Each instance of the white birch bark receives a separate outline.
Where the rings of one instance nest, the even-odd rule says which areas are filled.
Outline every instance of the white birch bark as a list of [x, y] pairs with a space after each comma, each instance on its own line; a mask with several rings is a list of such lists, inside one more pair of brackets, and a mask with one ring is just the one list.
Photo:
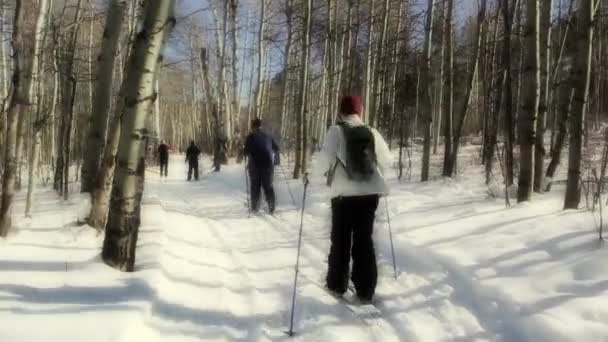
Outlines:
[[304, 29], [302, 40], [302, 51], [300, 73], [300, 87], [298, 97], [297, 107], [298, 115], [297, 113], [296, 150], [296, 161], [293, 175], [295, 179], [299, 178], [300, 174], [307, 172], [308, 150], [308, 122], [307, 118], [308, 110], [308, 82], [311, 33], [312, 15], [312, 0], [306, 0], [305, 6]]
[[4, 171], [2, 179], [2, 200], [0, 204], [0, 236], [6, 237], [12, 225], [11, 218], [17, 168], [17, 140], [19, 121], [23, 120], [22, 114], [30, 105], [30, 86], [32, 79], [34, 48], [36, 24], [38, 13], [37, 0], [15, 0], [15, 14], [12, 43], [14, 53], [13, 60], [14, 72], [12, 83], [12, 92], [7, 114], [7, 130], [4, 144]]
[[140, 219], [140, 209], [143, 192], [143, 180], [145, 169], [145, 163], [143, 147], [146, 133], [145, 126], [146, 117], [155, 98], [154, 83], [156, 78], [157, 64], [162, 57], [163, 46], [170, 31], [175, 24], [173, 16], [174, 0], [157, 0], [146, 2], [143, 27], [137, 36], [130, 59], [125, 82], [124, 104], [119, 106], [125, 109], [121, 117], [121, 131], [113, 189], [101, 259], [107, 264], [122, 271], [133, 272], [135, 263], [135, 255]]
[[371, 119], [371, 111], [373, 110], [372, 106], [373, 106], [371, 97], [373, 90], [373, 84], [374, 76], [373, 78], [374, 34], [374, 27], [375, 5], [375, 0], [370, 0], [370, 5], [369, 10], [370, 14], [369, 18], [370, 18], [368, 25], [368, 45], [366, 55], [365, 83], [364, 103], [365, 107], [363, 117], [365, 121]]
[[259, 26], [257, 48], [258, 48], [257, 71], [256, 87], [255, 100], [255, 105], [254, 116], [259, 118], [263, 99], [262, 95], [264, 70], [263, 69], [265, 57], [264, 54], [265, 48], [264, 39], [266, 20], [266, 4], [267, 0], [260, 0], [260, 24]]
[[[44, 46], [46, 31], [46, 25], [48, 21], [48, 15], [50, 10], [48, 0], [40, 0], [38, 4], [39, 8], [39, 12], [35, 29], [35, 39], [34, 52], [32, 64], [32, 80], [30, 86], [29, 95], [31, 104], [35, 104], [38, 114], [41, 110], [41, 81], [42, 71], [40, 66], [44, 57]], [[35, 180], [35, 173], [38, 163], [41, 140], [42, 124], [38, 121], [34, 123], [34, 130], [33, 139], [31, 142], [31, 147], [28, 166], [28, 185], [26, 199], [25, 216], [29, 216], [31, 211], [33, 199]], [[37, 120], [44, 120], [42, 117]]]

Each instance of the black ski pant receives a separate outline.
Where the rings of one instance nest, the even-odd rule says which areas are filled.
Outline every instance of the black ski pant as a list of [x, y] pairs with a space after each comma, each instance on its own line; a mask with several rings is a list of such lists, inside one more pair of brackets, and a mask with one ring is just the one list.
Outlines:
[[351, 256], [353, 260], [352, 273], [352, 280], [359, 298], [366, 300], [371, 300], [374, 294], [377, 283], [377, 267], [374, 246], [372, 237], [374, 221], [379, 199], [378, 194], [368, 196], [338, 197], [332, 199], [332, 220], [331, 245], [328, 263], [327, 286], [330, 290], [342, 294], [348, 289], [349, 267]]
[[198, 181], [199, 179], [199, 168], [198, 161], [189, 161], [188, 181], [190, 181], [191, 180], [193, 175], [194, 175], [194, 179]]
[[167, 177], [168, 173], [168, 159], [160, 159], [160, 173], [161, 177], [163, 176]]
[[271, 165], [259, 167], [260, 166], [250, 165], [249, 168], [250, 185], [251, 205], [251, 211], [257, 212], [260, 206], [261, 192], [263, 189], [265, 198], [268, 204], [270, 212], [273, 213], [275, 209], [275, 194], [273, 186], [273, 166]]

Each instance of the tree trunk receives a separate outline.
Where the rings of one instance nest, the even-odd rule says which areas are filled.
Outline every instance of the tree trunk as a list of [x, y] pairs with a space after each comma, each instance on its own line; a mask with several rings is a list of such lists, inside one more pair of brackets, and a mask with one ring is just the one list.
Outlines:
[[423, 52], [422, 75], [421, 83], [422, 85], [422, 101], [421, 106], [423, 111], [424, 125], [424, 137], [421, 176], [421, 181], [429, 181], [430, 160], [432, 127], [432, 108], [431, 89], [432, 81], [431, 70], [432, 47], [433, 23], [435, 0], [428, 0], [428, 5], [425, 29], [425, 36]]
[[444, 133], [444, 162], [443, 177], [450, 177], [452, 174], [446, 166], [450, 164], [450, 158], [452, 150], [453, 115], [453, 88], [454, 66], [454, 61], [453, 56], [454, 52], [453, 47], [453, 26], [452, 22], [454, 5], [453, 0], [446, 0], [447, 11], [445, 15], [444, 32], [445, 47], [444, 62], [444, 80], [441, 82], [445, 84], [445, 88], [443, 91], [443, 101]]
[[35, 171], [38, 165], [39, 155], [41, 140], [41, 132], [44, 126], [45, 118], [41, 118], [42, 104], [42, 100], [41, 96], [42, 88], [42, 64], [44, 56], [44, 47], [46, 32], [46, 27], [48, 20], [48, 15], [50, 10], [48, 0], [41, 0], [39, 3], [39, 13], [36, 24], [34, 53], [32, 65], [32, 79], [30, 87], [30, 102], [36, 105], [37, 118], [33, 126], [33, 138], [30, 145], [30, 153], [28, 165], [28, 185], [26, 199], [25, 216], [29, 216], [32, 207], [35, 178]]
[[283, 140], [285, 132], [287, 109], [287, 101], [291, 58], [293, 34], [293, 0], [286, 0], [286, 7], [285, 12], [287, 28], [287, 39], [285, 48], [285, 52], [283, 64], [283, 75], [281, 88], [280, 109], [281, 110], [280, 117], [280, 134], [281, 140]]
[[[232, 40], [232, 60], [231, 58], [232, 66], [232, 106], [231, 110], [233, 122], [233, 131], [238, 130], [238, 124], [240, 121], [240, 99], [239, 88], [238, 55], [238, 18], [239, 0], [231, 0], [230, 3], [231, 26]], [[241, 150], [241, 146], [234, 146], [237, 150]]]
[[[365, 77], [365, 86], [364, 103], [365, 107], [364, 112], [362, 116], [365, 121], [371, 119], [372, 103], [371, 96], [373, 92], [373, 82], [374, 78], [373, 73], [373, 62], [374, 40], [375, 0], [370, 0], [369, 10], [368, 35], [368, 42], [366, 62]], [[435, 0], [428, 0], [431, 1]]]
[[513, 16], [515, 5], [510, 9], [509, 4], [509, 0], [502, 0], [502, 13], [504, 29], [503, 48], [502, 58], [504, 78], [504, 99], [505, 103], [504, 108], [504, 128], [505, 150], [504, 161], [505, 159], [505, 187], [512, 186], [514, 177], [513, 172], [514, 163], [513, 158], [513, 141], [514, 137], [513, 130], [513, 101], [512, 76], [511, 67], [512, 63], [511, 50], [511, 41], [513, 20]]
[[374, 91], [372, 95], [371, 103], [373, 107], [370, 113], [370, 124], [375, 127], [379, 127], [384, 103], [383, 98], [385, 83], [386, 71], [387, 69], [385, 63], [387, 62], [386, 57], [386, 40], [388, 28], [390, 7], [391, 3], [390, 0], [384, 0], [382, 16], [382, 29], [380, 33], [379, 46], [377, 50], [376, 57], [374, 58], [375, 64], [373, 75], [374, 77]]
[[559, 121], [558, 119], [559, 126], [552, 151], [552, 157], [546, 172], [546, 178], [547, 182], [545, 191], [550, 191], [553, 179], [558, 166], [561, 162], [561, 155], [567, 135], [568, 120], [571, 112], [574, 93], [574, 89], [567, 87], [569, 92], [569, 96], [565, 90], [560, 99]]
[[534, 191], [540, 193], [543, 191], [544, 175], [544, 160], [545, 156], [544, 137], [549, 101], [550, 72], [551, 62], [552, 10], [553, 4], [553, 0], [543, 0], [540, 6], [540, 31], [539, 35], [540, 41], [540, 82], [541, 80], [538, 113], [538, 119], [536, 123], [537, 138], [535, 142], [534, 173]]
[[121, 130], [116, 169], [106, 230], [102, 253], [102, 257], [105, 263], [120, 270], [130, 272], [134, 271], [136, 246], [140, 221], [141, 200], [143, 193], [145, 165], [143, 146], [146, 133], [145, 125], [146, 117], [155, 97], [154, 83], [158, 63], [162, 58], [161, 53], [168, 34], [175, 23], [173, 16], [174, 0], [157, 0], [146, 2], [143, 27], [137, 36], [130, 59], [125, 82], [124, 112], [121, 118]]
[[485, 33], [485, 20], [487, 4], [487, 0], [482, 0], [477, 20], [476, 39], [476, 43], [474, 50], [472, 63], [467, 80], [465, 93], [454, 132], [452, 150], [450, 159], [448, 163], [445, 163], [445, 174], [449, 177], [453, 176], [457, 167], [458, 153], [460, 145], [460, 140], [468, 111], [476, 78], [478, 73], [482, 42], [483, 42]]
[[126, 1], [116, 0], [112, 0], [108, 9], [102, 43], [99, 56], [97, 60], [97, 68], [95, 78], [95, 84], [92, 110], [89, 121], [88, 136], [86, 143], [85, 159], [82, 167], [81, 188], [81, 192], [91, 192], [94, 188], [95, 182], [102, 158], [107, 132], [108, 118], [111, 104], [113, 77], [113, 72], [118, 45], [126, 7]]
[[59, 151], [55, 174], [55, 188], [66, 200], [69, 195], [67, 191], [69, 178], [70, 152], [73, 114], [75, 100], [73, 97], [78, 79], [75, 74], [75, 53], [80, 24], [81, 4], [83, 0], [78, 0], [75, 10], [74, 17], [71, 23], [70, 33], [64, 38], [65, 42], [61, 42], [61, 37], [56, 37], [55, 41], [56, 45], [62, 43], [58, 49], [56, 57], [58, 61], [61, 99], [61, 122], [59, 132], [59, 143], [57, 147]]
[[572, 75], [572, 80], [574, 88], [574, 92], [572, 110], [572, 114], [570, 118], [570, 129], [568, 175], [565, 199], [564, 205], [565, 209], [577, 209], [580, 201], [580, 171], [582, 155], [582, 145], [583, 123], [585, 119], [586, 107], [588, 100], [591, 68], [592, 62], [593, 27], [594, 15], [594, 8], [592, 0], [580, 0], [577, 12], [576, 29], [576, 33], [577, 49], [574, 56]]
[[12, 43], [14, 53], [13, 60], [12, 92], [7, 112], [7, 128], [4, 146], [4, 172], [2, 178], [2, 199], [0, 207], [0, 237], [6, 237], [12, 226], [11, 217], [18, 160], [16, 159], [18, 126], [19, 121], [24, 119], [22, 114], [30, 107], [30, 95], [33, 67], [33, 59], [35, 51], [35, 45], [36, 21], [40, 11], [36, 0], [16, 0]]
[[[491, 39], [491, 46], [489, 41], [486, 46], [490, 44], [489, 58], [487, 58], [484, 70], [484, 106], [488, 125], [485, 133], [483, 157], [485, 164], [486, 185], [490, 183], [497, 144], [498, 142], [498, 134], [499, 116], [502, 103], [504, 80], [505, 82], [504, 73], [497, 72], [498, 60], [497, 54], [498, 28], [499, 21], [497, 18], [494, 22], [493, 35]], [[496, 18], [500, 17], [500, 6], [497, 6]]]
[[536, 141], [536, 124], [540, 93], [539, 46], [539, 4], [538, 0], [530, 0], [526, 2], [526, 22], [524, 30], [525, 49], [524, 74], [522, 98], [522, 109], [521, 114], [518, 118], [520, 153], [520, 171], [518, 183], [518, 202], [529, 201], [533, 187], [534, 173], [534, 156], [533, 151]]
[[307, 96], [308, 92], [308, 77], [311, 34], [312, 14], [312, 0], [306, 0], [303, 37], [302, 38], [302, 52], [300, 70], [300, 86], [297, 107], [298, 113], [296, 123], [297, 127], [296, 136], [296, 160], [293, 177], [297, 180], [302, 172], [307, 172], [308, 146], [307, 142], [308, 134], [308, 122], [307, 118], [308, 110]]
[[255, 104], [254, 117], [260, 117], [260, 112], [262, 104], [263, 75], [264, 75], [263, 69], [265, 56], [264, 55], [264, 38], [266, 19], [266, 0], [260, 0], [260, 22], [258, 36], [258, 43], [257, 76], [256, 83], [255, 100]]

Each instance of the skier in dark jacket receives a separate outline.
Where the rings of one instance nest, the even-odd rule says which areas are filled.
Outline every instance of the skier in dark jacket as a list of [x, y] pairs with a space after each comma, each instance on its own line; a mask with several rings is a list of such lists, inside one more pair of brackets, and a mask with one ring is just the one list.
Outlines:
[[197, 182], [199, 179], [199, 157], [201, 153], [200, 149], [196, 146], [194, 141], [191, 141], [189, 146], [186, 151], [186, 162], [188, 162], [189, 166], [188, 176], [187, 181], [191, 181], [194, 172], [194, 178]]
[[167, 177], [168, 173], [169, 148], [167, 144], [163, 141], [162, 140], [157, 150], [160, 164], [160, 173], [161, 177], [163, 176]]
[[265, 197], [269, 207], [270, 214], [273, 214], [275, 209], [275, 195], [273, 187], [273, 175], [274, 171], [275, 159], [279, 152], [278, 146], [270, 134], [269, 134], [262, 129], [262, 122], [259, 118], [252, 121], [252, 131], [248, 136], [246, 140], [244, 153], [248, 158], [248, 170], [250, 179], [251, 201], [251, 206], [250, 210], [255, 213], [259, 211], [261, 192], [263, 188]]

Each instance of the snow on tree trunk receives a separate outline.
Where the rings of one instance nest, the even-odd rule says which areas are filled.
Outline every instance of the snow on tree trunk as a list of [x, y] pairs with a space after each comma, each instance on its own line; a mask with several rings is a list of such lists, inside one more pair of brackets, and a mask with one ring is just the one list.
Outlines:
[[32, 80], [33, 64], [33, 59], [35, 51], [35, 45], [36, 21], [39, 14], [38, 1], [32, 0], [15, 0], [15, 12], [12, 45], [14, 53], [13, 58], [13, 66], [12, 91], [7, 113], [7, 123], [5, 141], [3, 145], [4, 151], [4, 171], [2, 179], [2, 195], [0, 209], [0, 236], [5, 237], [11, 228], [12, 224], [11, 217], [18, 160], [16, 158], [17, 146], [18, 124], [20, 120], [24, 120], [23, 114], [30, 105], [30, 85]]
[[536, 124], [540, 94], [540, 71], [539, 66], [540, 62], [539, 49], [539, 4], [538, 0], [530, 0], [526, 2], [526, 22], [524, 30], [525, 47], [524, 76], [522, 94], [522, 108], [520, 117], [518, 118], [520, 153], [520, 171], [518, 183], [518, 202], [529, 201], [533, 187], [534, 173], [534, 158], [533, 149], [536, 139]]
[[121, 117], [121, 129], [116, 168], [109, 213], [102, 253], [102, 257], [105, 263], [120, 270], [130, 272], [134, 271], [136, 246], [140, 222], [140, 213], [145, 165], [143, 146], [146, 133], [145, 125], [146, 117], [155, 97], [154, 82], [156, 78], [157, 64], [162, 57], [161, 53], [168, 34], [175, 23], [173, 16], [174, 0], [155, 0], [146, 2], [143, 27], [136, 38], [127, 71], [124, 103], [124, 112]]
[[81, 186], [81, 192], [91, 192], [94, 188], [98, 170], [100, 166], [106, 139], [109, 113], [111, 104], [113, 78], [114, 72], [113, 72], [119, 41], [122, 26], [124, 21], [124, 17], [126, 6], [126, 1], [112, 0], [109, 5], [100, 52], [97, 62], [92, 112], [90, 116], [85, 157], [82, 169]]
[[580, 201], [580, 171], [582, 155], [582, 142], [583, 126], [589, 94], [590, 76], [592, 63], [593, 41], [593, 34], [594, 8], [592, 0], [580, 0], [577, 12], [576, 29], [576, 35], [577, 47], [574, 57], [574, 63], [572, 73], [572, 80], [574, 89], [574, 93], [572, 107], [572, 114], [570, 118], [569, 157], [568, 170], [568, 175], [564, 207], [567, 209], [577, 209]]

